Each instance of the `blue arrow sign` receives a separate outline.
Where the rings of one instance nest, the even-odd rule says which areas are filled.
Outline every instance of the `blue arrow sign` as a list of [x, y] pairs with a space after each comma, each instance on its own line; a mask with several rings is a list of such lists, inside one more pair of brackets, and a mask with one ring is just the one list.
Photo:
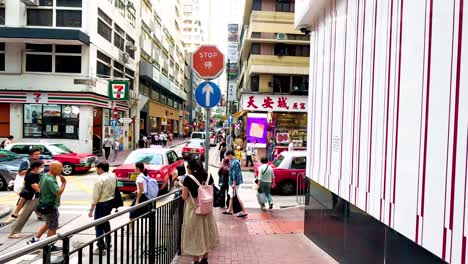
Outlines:
[[221, 98], [221, 93], [220, 89], [215, 83], [211, 82], [203, 82], [196, 88], [195, 93], [195, 98], [197, 102], [201, 107], [206, 108], [211, 108], [217, 105], [219, 102]]
[[228, 123], [231, 124], [232, 124], [233, 120], [233, 118], [231, 114], [228, 118]]

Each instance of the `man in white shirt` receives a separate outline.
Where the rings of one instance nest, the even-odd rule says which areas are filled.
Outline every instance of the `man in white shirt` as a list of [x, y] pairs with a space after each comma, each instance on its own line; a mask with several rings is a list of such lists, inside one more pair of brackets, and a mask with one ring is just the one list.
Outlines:
[[291, 141], [288, 146], [288, 151], [292, 151], [294, 147], [294, 143]]
[[[106, 162], [101, 162], [96, 165], [96, 171], [98, 176], [94, 185], [93, 193], [92, 198], [92, 204], [88, 216], [93, 218], [93, 211], [94, 213], [94, 220], [110, 215], [113, 206], [113, 202], [117, 181], [116, 177], [112, 174], [108, 174], [109, 168], [109, 164]], [[96, 237], [102, 236], [104, 233], [110, 232], [111, 228], [110, 223], [106, 222], [96, 227]], [[97, 247], [92, 254], [99, 255], [99, 251], [102, 251], [102, 255], [106, 255], [106, 246], [104, 243], [104, 239], [101, 238], [97, 243]], [[105, 237], [106, 242], [110, 247], [111, 241], [111, 237], [109, 235]]]

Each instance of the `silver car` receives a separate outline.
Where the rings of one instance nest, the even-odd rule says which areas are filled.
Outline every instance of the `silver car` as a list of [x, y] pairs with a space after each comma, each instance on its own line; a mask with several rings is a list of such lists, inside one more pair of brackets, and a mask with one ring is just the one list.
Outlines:
[[13, 187], [13, 183], [18, 172], [21, 163], [27, 159], [15, 153], [4, 149], [0, 149], [0, 191], [4, 191], [8, 189]]

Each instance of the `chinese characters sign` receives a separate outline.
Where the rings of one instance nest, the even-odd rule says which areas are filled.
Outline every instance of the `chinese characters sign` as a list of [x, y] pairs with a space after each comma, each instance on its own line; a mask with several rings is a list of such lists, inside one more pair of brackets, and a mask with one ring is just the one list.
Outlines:
[[126, 101], [128, 100], [129, 88], [128, 81], [109, 81], [109, 100]]
[[307, 96], [276, 95], [266, 94], [242, 94], [242, 109], [247, 110], [265, 112], [307, 112]]

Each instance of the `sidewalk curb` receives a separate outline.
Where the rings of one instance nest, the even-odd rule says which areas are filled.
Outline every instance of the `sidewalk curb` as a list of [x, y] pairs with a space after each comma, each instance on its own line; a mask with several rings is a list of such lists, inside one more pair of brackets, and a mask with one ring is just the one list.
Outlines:
[[0, 218], [1, 218], [5, 217], [9, 215], [12, 209], [10, 206], [2, 205], [0, 207]]

